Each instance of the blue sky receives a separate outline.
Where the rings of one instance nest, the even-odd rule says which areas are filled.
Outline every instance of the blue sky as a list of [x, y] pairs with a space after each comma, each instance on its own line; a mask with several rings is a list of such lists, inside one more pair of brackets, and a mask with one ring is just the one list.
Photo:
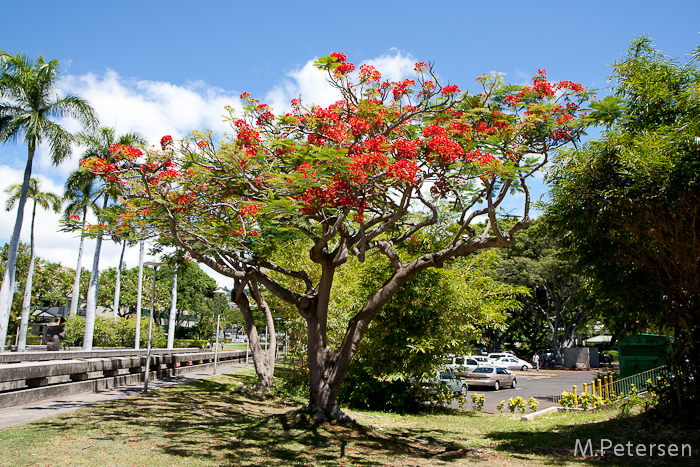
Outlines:
[[[653, 38], [658, 48], [671, 56], [683, 57], [700, 44], [700, 3], [696, 1], [490, 1], [457, 1], [427, 2], [405, 1], [306, 2], [140, 1], [23, 1], [3, 2], [0, 47], [9, 52], [60, 59], [63, 90], [81, 94], [94, 104], [103, 125], [116, 126], [118, 132], [140, 130], [154, 142], [164, 134], [183, 136], [192, 129], [225, 130], [221, 122], [224, 104], [237, 104], [237, 97], [243, 90], [279, 106], [300, 93], [306, 102], [327, 100], [308, 64], [316, 57], [342, 50], [356, 64], [366, 61], [382, 64], [400, 75], [408, 62], [431, 61], [442, 79], [459, 85], [462, 90], [475, 88], [474, 77], [494, 71], [505, 72], [507, 79], [518, 84], [526, 81], [540, 68], [548, 69], [551, 80], [567, 79], [604, 90], [611, 63], [622, 55], [635, 37], [646, 34]], [[77, 239], [54, 233], [55, 216], [44, 215], [46, 229], [38, 236], [39, 256], [73, 266]], [[24, 166], [26, 148], [0, 144], [0, 170], [4, 185], [18, 181]], [[77, 166], [77, 155], [56, 170], [40, 151], [35, 172], [48, 187], [59, 193], [68, 172]], [[9, 239], [15, 213], [0, 213], [0, 243]], [[106, 248], [101, 265], [112, 266], [117, 262], [118, 249]], [[136, 250], [127, 255], [127, 265], [135, 265]]]

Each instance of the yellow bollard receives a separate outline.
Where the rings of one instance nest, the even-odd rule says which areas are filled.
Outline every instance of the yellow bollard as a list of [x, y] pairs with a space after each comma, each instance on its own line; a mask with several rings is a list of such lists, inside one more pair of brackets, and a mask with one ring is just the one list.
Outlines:
[[609, 380], [609, 398], [611, 398], [615, 397], [614, 380], [614, 379], [613, 375], [610, 375]]
[[577, 387], [575, 384], [573, 387], [574, 403], [574, 407], [577, 408], [578, 408], [578, 400], [577, 391]]
[[597, 380], [598, 384], [598, 393], [599, 397], [603, 398], [602, 384], [602, 380], [600, 379]]
[[607, 375], [603, 377], [604, 381], [604, 389], [605, 399], [609, 399], [609, 379]]
[[583, 383], [583, 393], [587, 393], [587, 383]]

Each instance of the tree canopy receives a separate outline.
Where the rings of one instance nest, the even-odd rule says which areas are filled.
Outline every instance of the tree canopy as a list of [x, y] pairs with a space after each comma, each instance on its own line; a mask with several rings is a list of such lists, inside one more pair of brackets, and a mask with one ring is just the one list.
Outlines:
[[[559, 158], [549, 178], [552, 189], [552, 200], [546, 211], [547, 218], [562, 245], [575, 259], [580, 269], [591, 278], [598, 304], [612, 330], [624, 335], [652, 331], [667, 335], [673, 351], [674, 367], [679, 374], [675, 384], [692, 380], [697, 404], [700, 384], [700, 244], [697, 240], [700, 221], [700, 73], [697, 66], [700, 49], [693, 52], [689, 61], [682, 63], [656, 50], [648, 37], [634, 40], [626, 55], [613, 64], [614, 95], [593, 106], [592, 120], [605, 125], [607, 129], [600, 138], [587, 144], [582, 150], [565, 154]], [[677, 387], [678, 402], [683, 398]]]
[[[507, 85], [498, 74], [478, 77], [476, 93], [462, 92], [456, 84], [442, 84], [428, 62], [416, 63], [415, 78], [394, 82], [383, 79], [379, 71], [367, 64], [356, 69], [341, 52], [318, 59], [317, 66], [325, 71], [340, 100], [327, 107], [307, 105], [294, 98], [291, 112], [275, 116], [269, 106], [244, 93], [245, 115], [229, 115], [233, 134], [217, 144], [211, 133], [197, 133], [177, 145], [169, 135], [161, 139], [161, 150], [146, 150], [142, 156], [128, 147], [114, 146], [111, 153], [120, 164], [108, 164], [98, 159], [85, 159], [81, 165], [116, 185], [127, 186], [123, 207], [113, 218], [113, 222], [142, 221], [213, 269], [242, 283], [260, 283], [270, 292], [294, 306], [306, 322], [311, 393], [309, 405], [321, 420], [324, 412], [339, 414], [336, 392], [368, 324], [408, 278], [430, 267], [441, 267], [447, 261], [484, 249], [509, 245], [518, 231], [528, 225], [530, 201], [527, 179], [547, 162], [550, 152], [577, 140], [583, 128], [578, 114], [590, 95], [581, 85], [570, 81], [550, 82], [542, 69], [528, 86]], [[328, 347], [326, 337], [329, 304], [335, 272], [353, 255], [362, 263], [370, 252], [377, 252], [392, 270], [387, 280], [360, 304], [337, 348]], [[270, 261], [270, 253], [287, 242], [302, 238], [310, 240], [309, 259], [321, 273], [315, 281], [307, 270], [291, 270]], [[418, 257], [409, 254], [418, 234], [433, 229], [447, 216], [450, 221], [442, 242]], [[513, 191], [522, 193], [524, 201], [520, 221], [503, 230], [498, 222], [499, 208]], [[298, 288], [287, 288], [271, 277], [272, 271], [298, 280]], [[471, 223], [485, 216], [484, 228], [477, 232]]]

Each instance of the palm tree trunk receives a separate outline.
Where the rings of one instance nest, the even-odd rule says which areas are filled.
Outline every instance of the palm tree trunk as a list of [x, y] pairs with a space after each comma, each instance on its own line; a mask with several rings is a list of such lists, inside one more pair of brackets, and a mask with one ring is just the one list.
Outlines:
[[[75, 279], [72, 291], [72, 295], [70, 308], [68, 317], [72, 317], [77, 316], [77, 310], [80, 298], [80, 281], [82, 262], [82, 258], [84, 242], [84, 230], [81, 230], [81, 234], [78, 255], [78, 260]], [[84, 222], [86, 217], [87, 208], [83, 210], [82, 222]]]
[[[93, 338], [98, 296], [98, 285], [99, 263], [102, 241], [102, 234], [97, 239], [95, 249], [92, 269], [88, 288], [87, 297], [85, 323], [85, 328], [83, 344], [83, 350], [88, 351], [93, 349]], [[108, 197], [106, 194], [102, 209], [106, 209], [108, 202]]]
[[124, 255], [126, 246], [126, 242], [124, 239], [118, 267], [117, 272], [115, 284], [115, 290], [113, 306], [113, 317], [114, 319], [118, 318], [118, 313], [120, 301], [120, 296], [121, 280], [123, 260]]
[[33, 207], [30, 234], [30, 259], [27, 276], [21, 314], [20, 325], [18, 335], [18, 351], [26, 351], [26, 340], [28, 325], [28, 321], [30, 310], [35, 258], [35, 252], [34, 231], [36, 208], [37, 203], [35, 199]]
[[10, 243], [8, 255], [8, 259], [0, 292], [0, 352], [3, 352], [5, 347], [15, 286], [16, 263], [19, 246], [20, 233], [23, 221], [24, 207], [26, 203], [27, 194], [31, 177], [33, 159], [35, 151], [35, 141], [29, 143], [27, 164], [25, 170], [22, 188], [18, 206], [16, 221]]
[[171, 305], [170, 309], [168, 325], [167, 344], [167, 349], [172, 349], [174, 344], [175, 322], [177, 311], [177, 263], [174, 263], [173, 272], [173, 276], [171, 294]]
[[136, 311], [136, 316], [135, 345], [135, 349], [140, 349], [140, 331], [141, 319], [142, 297], [143, 273], [144, 253], [145, 243], [142, 239], [139, 243], [139, 255], [138, 278], [138, 285]]

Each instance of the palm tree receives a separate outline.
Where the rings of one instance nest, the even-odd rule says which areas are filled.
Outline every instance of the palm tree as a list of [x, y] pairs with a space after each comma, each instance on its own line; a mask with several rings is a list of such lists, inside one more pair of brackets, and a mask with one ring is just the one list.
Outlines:
[[[137, 132], [129, 133], [116, 137], [114, 128], [102, 127], [88, 133], [82, 132], [77, 135], [79, 143], [87, 148], [80, 159], [99, 158], [110, 163], [115, 162], [110, 152], [110, 147], [114, 144], [127, 145], [145, 144], [145, 138]], [[85, 333], [83, 343], [83, 350], [92, 350], [94, 327], [97, 302], [99, 263], [102, 241], [102, 235], [98, 235], [96, 243], [92, 269], [88, 287], [85, 322]], [[115, 188], [103, 185], [101, 190], [102, 204], [102, 211], [108, 207], [110, 199], [117, 199], [118, 193]], [[82, 172], [82, 176], [77, 178], [84, 180], [98, 180], [98, 176], [88, 172]]]
[[[31, 301], [32, 288], [35, 258], [35, 249], [34, 234], [35, 218], [37, 206], [47, 210], [50, 209], [55, 212], [59, 212], [62, 202], [60, 197], [52, 193], [45, 193], [40, 191], [40, 181], [36, 178], [31, 178], [27, 194], [27, 198], [33, 200], [32, 216], [30, 234], [30, 258], [22, 306], [20, 325], [18, 335], [18, 351], [26, 351], [26, 339]], [[15, 184], [10, 186], [4, 191], [10, 195], [6, 203], [6, 210], [11, 211], [21, 196], [22, 184]]]
[[76, 216], [81, 225], [81, 233], [75, 279], [72, 291], [71, 305], [69, 310], [68, 317], [77, 316], [77, 308], [79, 303], [80, 291], [80, 280], [82, 268], [82, 258], [85, 234], [84, 226], [88, 209], [97, 214], [99, 209], [95, 203], [97, 199], [101, 194], [96, 188], [96, 183], [91, 177], [87, 177], [88, 173], [80, 171], [75, 171], [68, 177], [63, 200], [69, 202], [64, 211], [64, 220], [68, 220]]
[[53, 163], [58, 166], [71, 152], [71, 145], [74, 141], [74, 136], [52, 120], [67, 117], [75, 118], [85, 128], [97, 127], [97, 120], [94, 110], [86, 101], [76, 95], [70, 95], [60, 98], [56, 95], [56, 86], [58, 74], [58, 61], [54, 59], [47, 63], [40, 54], [33, 62], [23, 54], [11, 55], [0, 48], [0, 142], [17, 142], [21, 137], [27, 145], [28, 155], [18, 205], [16, 221], [11, 239], [8, 259], [0, 292], [0, 351], [4, 350], [14, 290], [17, 254], [24, 210], [31, 177], [33, 160], [37, 147], [43, 143], [48, 143]]

